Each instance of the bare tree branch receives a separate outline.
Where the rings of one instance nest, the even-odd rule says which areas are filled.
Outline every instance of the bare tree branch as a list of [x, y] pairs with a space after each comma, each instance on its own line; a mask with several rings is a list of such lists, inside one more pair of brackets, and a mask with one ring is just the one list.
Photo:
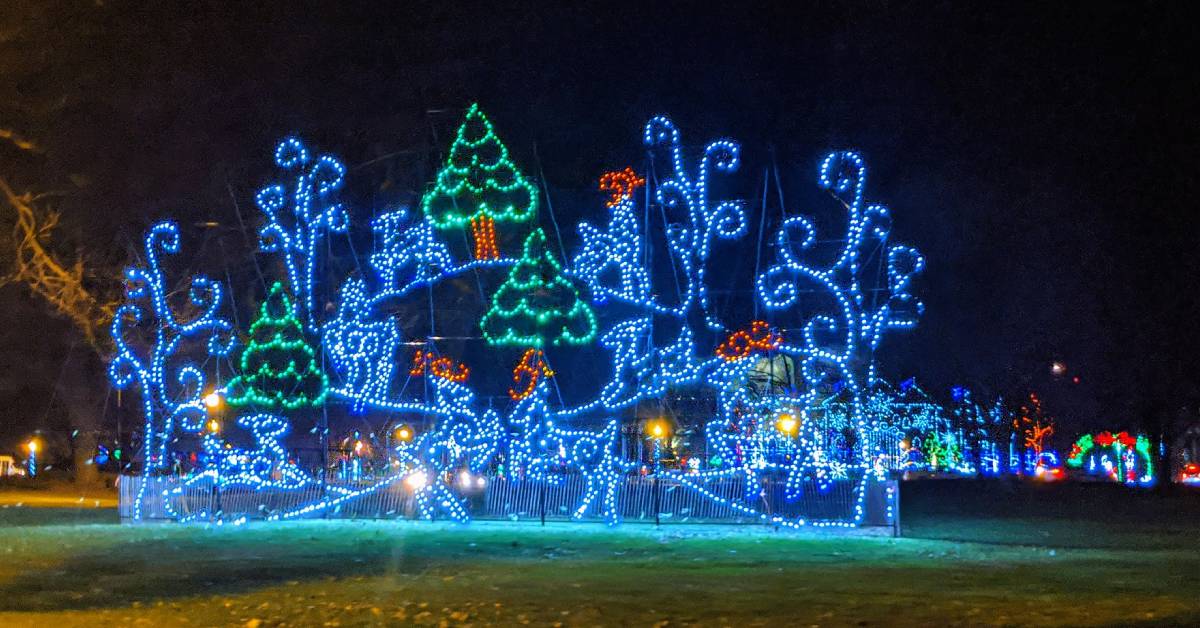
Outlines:
[[84, 286], [84, 262], [79, 258], [72, 264], [65, 264], [59, 260], [46, 248], [59, 221], [58, 213], [40, 206], [35, 196], [28, 192], [19, 195], [12, 189], [4, 178], [0, 176], [0, 191], [16, 214], [12, 243], [15, 250], [15, 261], [13, 273], [2, 280], [20, 282], [49, 302], [59, 313], [69, 318], [84, 335], [87, 342], [95, 349], [100, 350], [100, 333], [112, 318], [116, 303], [99, 299]]
[[17, 147], [23, 150], [34, 152], [40, 152], [38, 146], [31, 141], [26, 139], [13, 131], [8, 129], [0, 128], [0, 139], [8, 140]]

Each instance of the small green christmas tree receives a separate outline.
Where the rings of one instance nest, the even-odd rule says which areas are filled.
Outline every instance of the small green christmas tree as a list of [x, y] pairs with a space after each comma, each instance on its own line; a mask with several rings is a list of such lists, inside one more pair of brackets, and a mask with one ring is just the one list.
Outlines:
[[435, 187], [427, 192], [422, 199], [422, 209], [438, 229], [461, 228], [469, 222], [471, 226], [476, 259], [494, 259], [499, 257], [495, 236], [495, 222], [524, 222], [535, 216], [537, 205], [536, 190], [509, 159], [508, 151], [494, 132], [492, 125], [476, 104], [472, 104], [451, 146], [447, 162], [438, 175]]
[[228, 401], [232, 406], [253, 405], [260, 408], [293, 410], [301, 407], [318, 405], [324, 401], [329, 381], [317, 364], [314, 350], [305, 340], [301, 324], [296, 315], [294, 304], [281, 283], [276, 282], [271, 288], [266, 299], [261, 305], [259, 315], [249, 330], [250, 339], [240, 358], [240, 375], [231, 380], [228, 386]]
[[932, 470], [953, 470], [960, 466], [962, 462], [961, 452], [957, 442], [951, 434], [940, 436], [935, 432], [930, 432], [923, 442], [927, 460]]
[[552, 344], [583, 344], [591, 341], [596, 335], [596, 322], [595, 315], [576, 289], [562, 273], [562, 267], [546, 249], [546, 236], [540, 228], [529, 234], [524, 244], [523, 254], [492, 298], [491, 307], [480, 322], [484, 336], [489, 344], [541, 347], [546, 338], [552, 338]]

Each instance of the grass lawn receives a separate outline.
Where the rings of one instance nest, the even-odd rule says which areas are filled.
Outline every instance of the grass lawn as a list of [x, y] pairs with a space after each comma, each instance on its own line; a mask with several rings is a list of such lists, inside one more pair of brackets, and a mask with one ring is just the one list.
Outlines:
[[242, 527], [153, 525], [123, 526], [102, 521], [105, 509], [23, 508], [0, 508], [0, 626], [194, 625], [221, 626], [429, 624], [434, 625], [774, 625], [1200, 625], [1200, 526], [1109, 525], [1061, 516], [925, 514], [914, 497], [903, 539], [783, 533], [757, 528], [625, 526], [614, 530], [593, 526], [476, 523], [466, 527], [379, 521], [311, 521]]

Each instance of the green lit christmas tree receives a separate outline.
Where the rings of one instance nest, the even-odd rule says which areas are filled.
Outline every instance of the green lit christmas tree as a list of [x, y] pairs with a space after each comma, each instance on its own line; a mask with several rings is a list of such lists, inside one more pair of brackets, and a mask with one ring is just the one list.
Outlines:
[[500, 141], [487, 118], [474, 103], [469, 109], [453, 143], [446, 164], [438, 175], [435, 187], [427, 192], [422, 199], [423, 211], [438, 229], [461, 228], [467, 223], [471, 225], [475, 259], [494, 259], [499, 257], [495, 227], [496, 222], [526, 222], [535, 215], [537, 207], [536, 189], [509, 159], [508, 150]]
[[524, 244], [523, 254], [492, 298], [491, 307], [480, 322], [484, 336], [489, 344], [541, 347], [548, 337], [555, 344], [584, 344], [593, 340], [596, 334], [596, 318], [590, 307], [580, 296], [578, 291], [562, 273], [562, 267], [546, 248], [546, 236], [540, 228], [529, 234]]
[[936, 471], [958, 469], [962, 464], [962, 455], [957, 442], [951, 434], [940, 436], [935, 432], [930, 432], [923, 441], [923, 447], [925, 451], [926, 459], [931, 469]]
[[318, 405], [324, 401], [328, 386], [328, 379], [318, 366], [314, 349], [305, 340], [302, 326], [296, 315], [294, 304], [281, 283], [275, 282], [260, 308], [259, 315], [250, 328], [250, 339], [240, 358], [240, 374], [229, 383], [227, 400], [232, 406], [252, 405], [261, 409], [280, 409], [289, 410]]

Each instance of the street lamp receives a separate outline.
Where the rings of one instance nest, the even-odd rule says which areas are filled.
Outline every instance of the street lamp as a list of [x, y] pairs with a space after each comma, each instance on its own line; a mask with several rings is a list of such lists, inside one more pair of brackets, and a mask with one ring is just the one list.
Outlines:
[[797, 432], [799, 425], [799, 421], [791, 414], [781, 414], [776, 422], [776, 426], [779, 431], [790, 436], [794, 436]]
[[30, 439], [26, 445], [28, 451], [27, 466], [28, 473], [30, 477], [36, 476], [37, 468], [37, 464], [36, 460], [39, 447], [39, 442], [35, 439]]
[[207, 407], [214, 410], [220, 407], [222, 403], [222, 397], [218, 392], [214, 391], [206, 395], [203, 400]]
[[652, 420], [646, 423], [645, 430], [648, 436], [652, 439], [654, 444], [653, 455], [655, 472], [659, 471], [662, 451], [662, 444], [669, 436], [670, 432], [670, 428], [667, 422], [662, 419]]

